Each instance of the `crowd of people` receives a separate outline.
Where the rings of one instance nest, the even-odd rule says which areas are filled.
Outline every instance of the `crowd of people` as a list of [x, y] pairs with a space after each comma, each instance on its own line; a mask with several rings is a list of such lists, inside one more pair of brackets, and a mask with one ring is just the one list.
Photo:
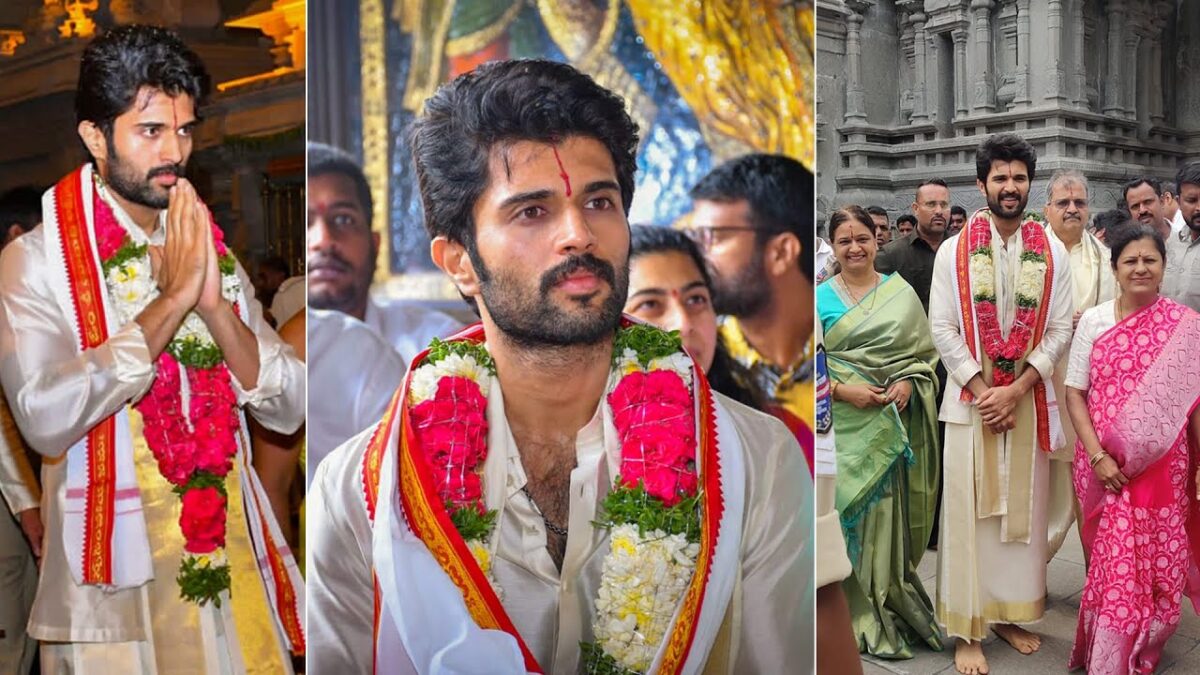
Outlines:
[[[1044, 616], [1047, 566], [1076, 522], [1088, 565], [1070, 667], [1097, 673], [1152, 673], [1179, 621], [1184, 600], [1200, 601], [1197, 566], [1200, 549], [1200, 365], [1187, 355], [1200, 324], [1200, 162], [1183, 165], [1169, 186], [1150, 175], [1126, 181], [1118, 208], [1091, 218], [1088, 178], [1075, 170], [1059, 170], [1048, 178], [1042, 212], [1027, 210], [1038, 161], [1033, 146], [1015, 134], [997, 134], [982, 142], [976, 152], [977, 186], [988, 206], [970, 215], [954, 204], [946, 182], [933, 177], [917, 187], [911, 207], [915, 228], [891, 241], [886, 211], [847, 204], [832, 214], [818, 267], [817, 310], [828, 368], [827, 394], [837, 463], [836, 501], [852, 570], [843, 583], [859, 652], [883, 658], [909, 658], [919, 643], [940, 651], [944, 634], [955, 639], [955, 667], [966, 675], [989, 672], [982, 641], [991, 630], [1023, 655], [1040, 649], [1040, 637], [1025, 626]], [[936, 593], [924, 588], [914, 569], [928, 545], [938, 552]]]

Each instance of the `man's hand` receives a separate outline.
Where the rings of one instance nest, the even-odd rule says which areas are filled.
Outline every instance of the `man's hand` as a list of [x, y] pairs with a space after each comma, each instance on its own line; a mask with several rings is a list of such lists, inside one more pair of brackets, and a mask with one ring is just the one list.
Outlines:
[[40, 560], [42, 556], [44, 533], [44, 527], [39, 506], [19, 512], [18, 516], [19, 522], [22, 530], [29, 542], [35, 557]]
[[204, 283], [196, 307], [199, 314], [204, 318], [220, 307], [223, 300], [221, 292], [222, 288], [222, 280], [208, 210], [201, 202], [197, 199], [198, 215], [202, 220], [203, 240], [206, 248], [207, 262]]
[[999, 426], [1006, 418], [1011, 416], [1022, 393], [1016, 386], [1008, 385], [1009, 386], [992, 387], [985, 391], [978, 399], [978, 409], [984, 423], [989, 426]]
[[204, 212], [194, 189], [186, 179], [180, 178], [170, 191], [167, 219], [167, 228], [165, 246], [151, 246], [149, 252], [152, 268], [162, 295], [186, 311], [196, 306], [204, 286], [208, 260], [208, 246], [204, 236], [211, 238]]
[[1002, 419], [997, 423], [993, 425], [984, 424], [988, 430], [995, 435], [1001, 434], [1015, 427], [1015, 415], [1010, 414]]
[[1074, 313], [1072, 321], [1073, 330], [1076, 329], [1083, 312], [1082, 310], [1079, 310]]

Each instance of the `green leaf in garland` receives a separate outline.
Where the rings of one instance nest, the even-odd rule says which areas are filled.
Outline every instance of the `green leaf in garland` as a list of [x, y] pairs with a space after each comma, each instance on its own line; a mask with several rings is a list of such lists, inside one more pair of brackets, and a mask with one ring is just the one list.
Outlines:
[[183, 365], [189, 367], [205, 369], [213, 368], [223, 361], [223, 353], [216, 344], [205, 344], [192, 335], [181, 340], [173, 340], [169, 343], [167, 348], [170, 354]]
[[645, 369], [653, 359], [667, 357], [682, 350], [682, 341], [677, 330], [665, 331], [656, 327], [644, 324], [637, 324], [621, 329], [617, 333], [614, 341], [613, 364], [617, 363], [627, 349], [631, 349], [638, 354], [639, 364]]
[[218, 257], [218, 265], [220, 273], [224, 276], [234, 275], [236, 272], [236, 260], [232, 253], [227, 253], [226, 255]]
[[470, 507], [455, 508], [452, 504], [447, 504], [446, 508], [452, 522], [462, 538], [466, 541], [474, 540], [487, 541], [494, 527], [497, 511], [491, 510], [481, 513], [477, 509]]
[[231, 588], [231, 575], [229, 566], [225, 564], [218, 565], [206, 564], [196, 557], [189, 557], [184, 559], [176, 580], [180, 588], [180, 595], [182, 599], [202, 605], [212, 601], [218, 609], [221, 605], [220, 593]]
[[636, 524], [642, 536], [657, 530], [670, 534], [683, 534], [690, 543], [698, 543], [700, 535], [700, 494], [684, 498], [671, 507], [665, 506], [660, 499], [647, 493], [641, 480], [635, 488], [623, 485], [618, 477], [616, 485], [603, 500], [598, 518], [593, 524], [608, 529], [625, 524]]
[[621, 666], [614, 658], [603, 651], [602, 647], [595, 643], [588, 643], [580, 642], [582, 655], [581, 672], [591, 675], [642, 675], [637, 672]]
[[217, 490], [222, 496], [228, 497], [225, 484], [225, 478], [206, 471], [195, 471], [183, 486], [174, 486], [173, 491], [181, 497], [186, 492], [190, 490], [211, 487]]
[[105, 261], [102, 261], [102, 268], [106, 276], [112, 269], [121, 267], [131, 260], [140, 258], [145, 256], [147, 252], [147, 244], [135, 245], [127, 241], [112, 257]]
[[422, 364], [434, 364], [453, 354], [463, 357], [470, 356], [478, 364], [494, 376], [496, 372], [494, 361], [486, 349], [482, 344], [466, 340], [445, 341], [434, 337], [430, 344], [429, 352]]

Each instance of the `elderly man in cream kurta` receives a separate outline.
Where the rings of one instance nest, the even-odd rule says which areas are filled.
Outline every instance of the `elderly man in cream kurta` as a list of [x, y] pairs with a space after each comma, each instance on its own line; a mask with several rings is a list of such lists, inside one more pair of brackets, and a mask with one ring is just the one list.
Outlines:
[[[1054, 268], [1048, 293], [1043, 282], [1037, 310], [1045, 312], [1045, 325], [1039, 342], [1035, 331], [1015, 367], [1015, 382], [1007, 387], [993, 387], [994, 366], [979, 337], [982, 321], [975, 308], [975, 294], [989, 284], [994, 291], [997, 321], [1002, 338], [1007, 340], [1017, 315], [1017, 285], [1022, 272], [1023, 229], [1042, 227], [1024, 214], [1035, 161], [1031, 145], [1012, 135], [998, 135], [984, 142], [979, 148], [979, 186], [990, 207], [973, 215], [962, 232], [938, 249], [930, 298], [930, 331], [950, 377], [939, 417], [946, 425], [944, 484], [938, 578], [938, 619], [957, 640], [955, 661], [958, 671], [971, 675], [988, 672], [981, 644], [990, 626], [1022, 654], [1039, 649], [1041, 639], [1016, 625], [1040, 620], [1044, 610], [1049, 449], [1061, 446], [1062, 436], [1050, 378], [1071, 339], [1072, 287], [1067, 252], [1059, 242], [1050, 239], [1046, 253]], [[984, 242], [990, 233], [992, 280], [978, 280], [975, 265], [966, 262], [972, 232], [979, 228]], [[1045, 401], [1034, 394], [1045, 390]]]
[[[1073, 290], [1073, 327], [1084, 311], [1115, 297], [1116, 283], [1107, 246], [1085, 229], [1089, 221], [1089, 193], [1087, 178], [1076, 170], [1059, 170], [1052, 175], [1048, 184], [1045, 216], [1048, 224], [1047, 233], [1051, 239], [1063, 244], [1068, 252]], [[1047, 512], [1049, 547], [1047, 553], [1048, 559], [1053, 558], [1061, 547], [1074, 521], [1077, 507], [1072, 480], [1072, 470], [1076, 437], [1068, 415], [1061, 415], [1065, 444], [1052, 454], [1050, 465], [1050, 499]], [[1070, 353], [1068, 348], [1054, 368], [1053, 381], [1057, 401], [1065, 401], [1066, 391], [1064, 380]]]

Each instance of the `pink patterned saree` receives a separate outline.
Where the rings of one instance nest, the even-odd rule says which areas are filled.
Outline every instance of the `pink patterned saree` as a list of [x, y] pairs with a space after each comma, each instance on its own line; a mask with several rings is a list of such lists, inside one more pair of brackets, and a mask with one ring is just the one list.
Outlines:
[[1082, 507], [1081, 536], [1090, 561], [1069, 667], [1085, 667], [1090, 674], [1153, 673], [1167, 640], [1178, 628], [1183, 596], [1191, 598], [1194, 608], [1200, 607], [1200, 516], [1193, 477], [1196, 465], [1188, 441], [1188, 421], [1200, 398], [1200, 361], [1195, 351], [1200, 343], [1200, 314], [1168, 299], [1162, 298], [1118, 323], [1096, 340], [1090, 357], [1089, 414], [1102, 446], [1116, 461], [1130, 481], [1119, 494], [1107, 492], [1091, 468], [1082, 442], [1076, 443], [1074, 486]]

